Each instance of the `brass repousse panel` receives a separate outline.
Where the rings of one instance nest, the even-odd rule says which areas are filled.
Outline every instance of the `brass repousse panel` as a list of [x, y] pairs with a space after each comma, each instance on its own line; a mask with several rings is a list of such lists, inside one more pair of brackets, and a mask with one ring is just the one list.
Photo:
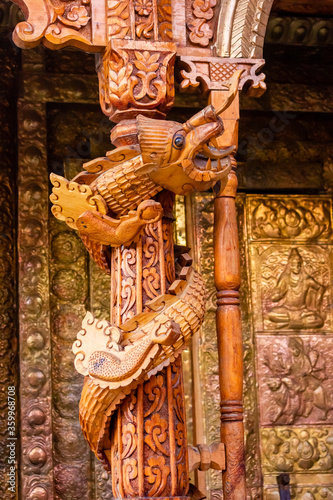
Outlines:
[[258, 374], [260, 406], [260, 420], [262, 426], [281, 425], [322, 425], [333, 424], [333, 379], [332, 375], [333, 357], [333, 338], [315, 335], [305, 336], [288, 336], [282, 335], [278, 337], [264, 336], [257, 339]]
[[332, 441], [333, 433], [333, 366], [332, 297], [332, 202], [329, 196], [266, 195], [248, 195], [246, 199], [247, 231], [250, 289], [255, 346], [260, 420], [260, 442], [262, 469], [264, 484], [263, 495], [266, 500], [278, 500], [276, 477], [279, 473], [288, 472], [291, 478], [291, 497], [297, 500], [331, 498], [333, 483], [332, 471], [333, 455]]
[[[330, 332], [332, 323], [331, 313], [331, 294], [330, 285], [332, 278], [332, 262], [331, 247], [327, 245], [300, 244], [296, 242], [292, 245], [272, 243], [274, 244], [260, 243], [250, 246], [250, 251], [252, 270], [253, 305], [256, 313], [254, 319], [256, 331], [261, 332], [281, 333], [281, 331], [287, 331], [291, 333], [295, 331], [311, 332], [315, 331]], [[299, 274], [293, 272], [293, 267], [299, 267]]]

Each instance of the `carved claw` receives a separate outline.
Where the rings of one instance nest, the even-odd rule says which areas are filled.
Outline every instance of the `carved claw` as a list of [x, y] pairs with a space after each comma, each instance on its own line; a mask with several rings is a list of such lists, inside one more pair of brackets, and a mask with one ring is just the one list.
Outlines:
[[152, 200], [147, 200], [139, 204], [137, 211], [132, 211], [119, 219], [114, 219], [106, 215], [96, 212], [86, 211], [77, 218], [76, 224], [80, 234], [89, 237], [92, 241], [96, 241], [102, 244], [117, 247], [121, 245], [129, 245], [136, 237], [140, 232], [143, 226], [156, 222], [162, 217], [163, 211], [161, 204]]
[[151, 337], [154, 343], [170, 346], [176, 343], [176, 341], [181, 337], [181, 332], [179, 324], [172, 320], [170, 320], [162, 324], [158, 324], [156, 329], [152, 332]]

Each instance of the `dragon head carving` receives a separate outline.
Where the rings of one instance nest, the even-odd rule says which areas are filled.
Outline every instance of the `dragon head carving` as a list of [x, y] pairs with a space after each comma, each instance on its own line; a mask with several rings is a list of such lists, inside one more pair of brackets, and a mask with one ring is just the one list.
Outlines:
[[228, 174], [231, 168], [231, 162], [229, 156], [234, 150], [234, 146], [224, 149], [218, 149], [213, 146], [214, 139], [222, 134], [224, 130], [223, 122], [216, 112], [213, 106], [208, 106], [183, 124], [172, 121], [150, 119], [140, 115], [137, 118], [138, 137], [143, 163], [143, 170], [157, 184], [178, 194], [186, 194], [194, 190], [203, 191], [209, 188]]

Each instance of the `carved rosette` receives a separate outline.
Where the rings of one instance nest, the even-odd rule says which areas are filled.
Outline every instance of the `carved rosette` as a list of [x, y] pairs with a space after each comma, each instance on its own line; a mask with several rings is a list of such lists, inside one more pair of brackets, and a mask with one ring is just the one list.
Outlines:
[[174, 102], [174, 66], [176, 51], [176, 47], [173, 43], [156, 42], [152, 45], [142, 42], [111, 40], [103, 57], [100, 61], [97, 68], [99, 80], [100, 96], [100, 101], [103, 112], [114, 122], [126, 119], [131, 119], [140, 114], [154, 118], [164, 118]]

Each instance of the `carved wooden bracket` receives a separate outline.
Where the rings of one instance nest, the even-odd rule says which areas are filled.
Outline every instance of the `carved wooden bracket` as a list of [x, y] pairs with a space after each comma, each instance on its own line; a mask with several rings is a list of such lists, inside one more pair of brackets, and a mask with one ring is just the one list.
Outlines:
[[199, 444], [195, 447], [189, 446], [188, 447], [189, 473], [195, 470], [206, 471], [210, 469], [219, 470], [225, 470], [225, 447], [223, 443], [219, 442], [216, 442], [209, 446], [204, 444]]
[[182, 78], [180, 86], [184, 90], [191, 88], [200, 87], [204, 93], [214, 90], [227, 90], [227, 82], [236, 70], [244, 70], [239, 82], [239, 90], [244, 90], [246, 94], [252, 97], [259, 97], [266, 91], [265, 74], [259, 72], [266, 62], [263, 60], [256, 60], [236, 58], [232, 59], [228, 59], [217, 57], [208, 57], [180, 55], [181, 74]]

